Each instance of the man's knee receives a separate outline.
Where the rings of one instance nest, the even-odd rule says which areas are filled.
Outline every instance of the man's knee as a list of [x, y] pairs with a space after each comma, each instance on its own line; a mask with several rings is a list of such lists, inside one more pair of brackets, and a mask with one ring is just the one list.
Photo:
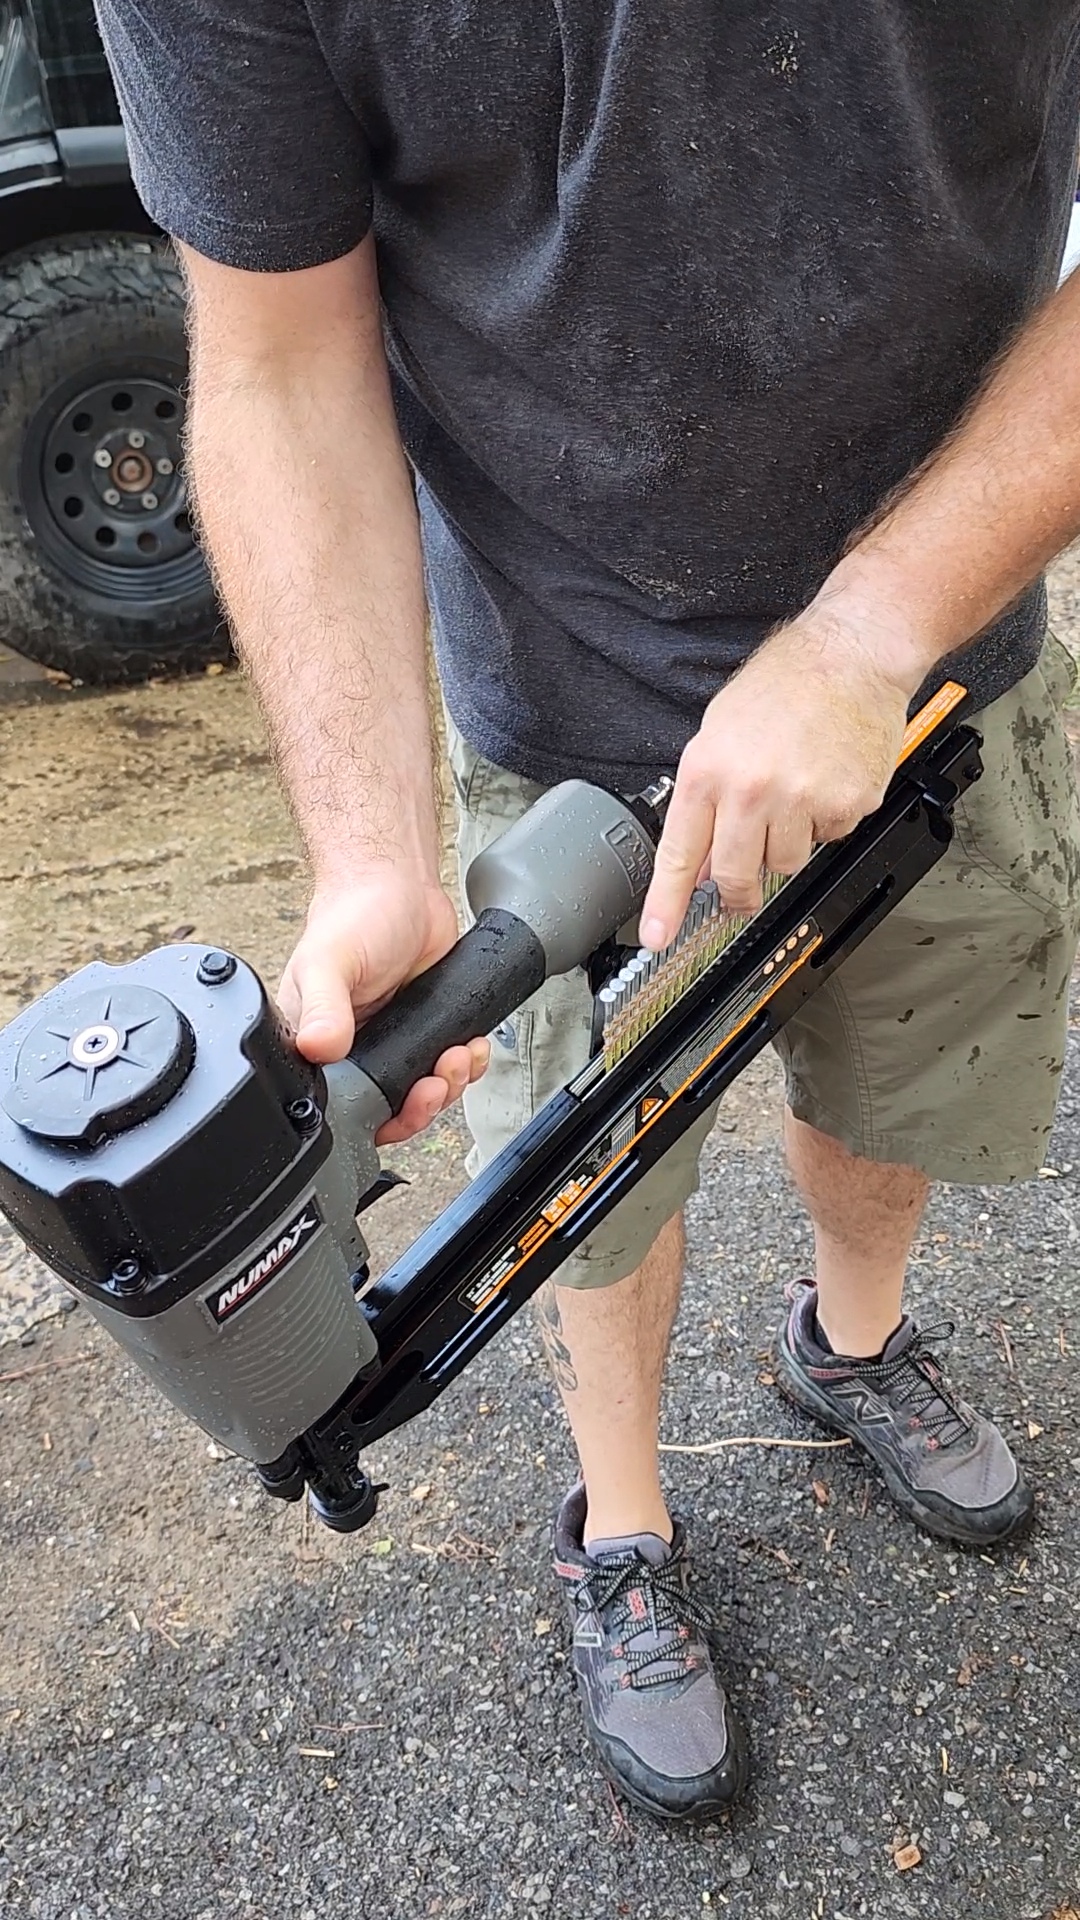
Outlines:
[[611, 1261], [588, 1255], [582, 1264], [588, 1269], [588, 1278], [582, 1284], [572, 1260], [556, 1271], [552, 1283], [562, 1298], [570, 1297], [575, 1307], [594, 1303], [599, 1311], [617, 1310], [642, 1286], [657, 1286], [670, 1277], [681, 1283], [685, 1252], [685, 1229], [682, 1205], [658, 1224], [638, 1260], [628, 1267], [624, 1258]]
[[843, 1139], [801, 1120], [788, 1109], [785, 1118], [785, 1143], [793, 1179], [816, 1224], [825, 1226], [838, 1237], [859, 1236], [867, 1231], [869, 1222], [887, 1215], [918, 1213], [925, 1203], [931, 1183], [920, 1169], [903, 1162], [873, 1159], [856, 1154]]

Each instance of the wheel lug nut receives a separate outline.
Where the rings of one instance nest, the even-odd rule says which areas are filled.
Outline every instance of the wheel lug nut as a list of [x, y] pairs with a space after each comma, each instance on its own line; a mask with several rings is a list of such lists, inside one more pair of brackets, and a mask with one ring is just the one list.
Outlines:
[[121, 497], [119, 491], [112, 487], [104, 489], [103, 497], [105, 504], [114, 507], [120, 504]]
[[129, 431], [128, 438], [128, 445], [132, 448], [137, 450], [142, 448], [145, 444], [145, 434], [138, 430]]
[[158, 496], [152, 492], [146, 492], [141, 497], [141, 504], [144, 509], [148, 511], [154, 510], [158, 505]]
[[174, 468], [174, 464], [170, 459], [163, 457], [156, 462], [156, 469], [158, 473], [164, 476], [172, 475]]
[[100, 447], [93, 453], [93, 458], [94, 464], [100, 468], [108, 468], [111, 464], [111, 455], [108, 449], [104, 447]]

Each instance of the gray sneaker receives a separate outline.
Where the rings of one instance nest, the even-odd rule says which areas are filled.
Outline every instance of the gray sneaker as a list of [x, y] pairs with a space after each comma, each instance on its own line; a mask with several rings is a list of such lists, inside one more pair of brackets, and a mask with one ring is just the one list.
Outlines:
[[573, 1663], [588, 1730], [606, 1773], [629, 1799], [652, 1814], [670, 1818], [713, 1814], [730, 1806], [743, 1792], [747, 1775], [746, 1739], [715, 1674], [705, 1634], [711, 1617], [688, 1590], [685, 1533], [677, 1521], [671, 1546], [652, 1533], [594, 1545], [589, 1555], [581, 1545], [587, 1504], [580, 1484], [565, 1498], [555, 1523], [555, 1571], [566, 1592], [573, 1632]]
[[1003, 1541], [1026, 1525], [1033, 1513], [1033, 1496], [1001, 1432], [955, 1393], [930, 1345], [955, 1331], [948, 1321], [922, 1331], [906, 1316], [876, 1361], [837, 1356], [823, 1348], [816, 1328], [816, 1287], [802, 1280], [786, 1290], [792, 1310], [773, 1350], [777, 1383], [787, 1398], [833, 1431], [849, 1436], [880, 1468], [892, 1498], [902, 1512], [934, 1535], [966, 1545], [983, 1546]]

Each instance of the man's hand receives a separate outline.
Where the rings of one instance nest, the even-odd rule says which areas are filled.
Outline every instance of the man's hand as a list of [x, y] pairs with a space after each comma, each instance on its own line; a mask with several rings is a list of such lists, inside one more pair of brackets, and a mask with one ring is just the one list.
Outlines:
[[898, 760], [909, 701], [925, 668], [900, 667], [893, 649], [886, 669], [880, 652], [817, 604], [766, 642], [707, 708], [702, 725], [683, 752], [640, 928], [642, 943], [656, 951], [674, 939], [696, 883], [711, 873], [729, 910], [749, 914], [761, 906], [761, 870], [792, 875], [806, 862], [815, 843], [840, 838], [879, 803]]
[[641, 925], [641, 940], [655, 950], [672, 940], [699, 873], [711, 871], [731, 909], [750, 912], [759, 904], [759, 869], [790, 873], [806, 859], [813, 841], [839, 837], [879, 802], [900, 749], [905, 709], [931, 667], [985, 630], [1080, 530], [1080, 274], [1077, 270], [1030, 319], [952, 433], [836, 566], [809, 609], [768, 641], [709, 706], [701, 729], [684, 753]]
[[[194, 313], [188, 473], [196, 488], [203, 531], [238, 645], [262, 706], [285, 785], [317, 879], [307, 926], [281, 982], [280, 1000], [306, 1057], [321, 1064], [343, 1059], [361, 1020], [450, 949], [458, 933], [452, 905], [438, 884], [440, 827], [430, 725], [424, 581], [413, 477], [402, 450], [390, 391], [372, 235], [349, 255], [291, 274], [230, 269], [182, 246]], [[486, 1065], [487, 1043], [449, 1049], [378, 1135], [382, 1142], [403, 1140], [429, 1123]], [[278, 476], [265, 496], [240, 483], [248, 467]]]
[[[323, 1064], [342, 1059], [351, 1047], [356, 1027], [410, 979], [432, 966], [454, 943], [459, 932], [452, 902], [437, 885], [404, 875], [399, 867], [373, 867], [345, 883], [318, 886], [310, 907], [305, 931], [288, 963], [277, 995], [283, 1012], [297, 1029], [297, 1046], [308, 1059]], [[413, 1086], [399, 1114], [380, 1128], [378, 1144], [403, 1141], [424, 1128], [485, 1071], [489, 1042], [479, 1038], [467, 1045], [448, 1049], [435, 1064], [433, 1073]]]

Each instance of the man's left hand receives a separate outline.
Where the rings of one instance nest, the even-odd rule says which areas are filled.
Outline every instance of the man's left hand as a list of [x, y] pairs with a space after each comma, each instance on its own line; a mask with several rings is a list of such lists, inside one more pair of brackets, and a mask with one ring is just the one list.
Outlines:
[[765, 642], [708, 706], [700, 729], [683, 752], [640, 928], [641, 942], [655, 951], [673, 941], [696, 883], [711, 873], [727, 910], [750, 914], [760, 907], [762, 871], [791, 875], [806, 862], [815, 843], [841, 838], [879, 804], [897, 763], [913, 686], [909, 675], [883, 666], [880, 656], [844, 623], [815, 606]]

